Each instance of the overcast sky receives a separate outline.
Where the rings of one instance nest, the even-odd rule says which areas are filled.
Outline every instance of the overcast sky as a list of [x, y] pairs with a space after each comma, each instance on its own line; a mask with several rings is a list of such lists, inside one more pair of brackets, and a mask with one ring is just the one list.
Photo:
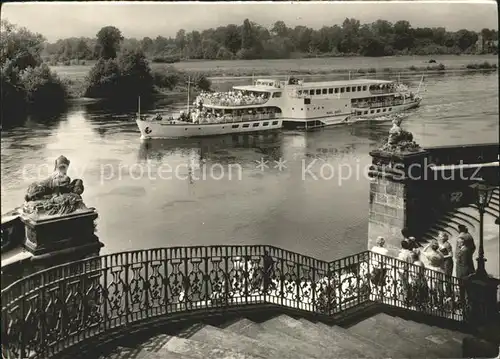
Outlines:
[[497, 4], [493, 1], [482, 1], [471, 0], [459, 2], [444, 1], [438, 2], [374, 2], [266, 3], [262, 2], [254, 3], [147, 3], [119, 2], [31, 3], [27, 2], [2, 4], [1, 17], [36, 32], [42, 33], [50, 42], [61, 38], [85, 36], [93, 38], [102, 26], [113, 25], [120, 29], [125, 37], [137, 37], [174, 36], [178, 29], [199, 30], [233, 23], [240, 24], [247, 18], [267, 27], [278, 20], [284, 20], [288, 26], [304, 25], [315, 28], [340, 24], [346, 17], [359, 19], [362, 23], [383, 19], [393, 22], [400, 20], [408, 20], [414, 27], [423, 26], [434, 27], [443, 26], [450, 30], [465, 28], [478, 31], [485, 27], [498, 29]]

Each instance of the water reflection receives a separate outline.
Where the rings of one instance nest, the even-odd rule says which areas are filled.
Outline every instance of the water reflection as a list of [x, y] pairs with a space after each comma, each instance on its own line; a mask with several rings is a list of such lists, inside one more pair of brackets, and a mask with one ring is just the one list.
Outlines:
[[192, 156], [194, 154], [198, 162], [218, 163], [222, 164], [239, 163], [244, 163], [254, 159], [255, 155], [248, 158], [249, 154], [259, 155], [270, 160], [277, 160], [282, 156], [283, 134], [278, 132], [262, 134], [248, 134], [228, 135], [198, 138], [155, 140], [143, 141], [139, 147], [138, 160], [143, 163], [148, 161], [161, 162], [166, 158], [176, 154]]

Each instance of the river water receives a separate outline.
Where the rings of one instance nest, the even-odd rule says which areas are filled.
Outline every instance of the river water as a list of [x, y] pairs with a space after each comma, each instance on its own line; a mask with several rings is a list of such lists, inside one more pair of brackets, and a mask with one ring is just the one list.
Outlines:
[[[325, 128], [315, 132], [281, 132], [263, 135], [227, 136], [197, 140], [170, 140], [141, 143], [135, 124], [131, 119], [134, 109], [118, 111], [99, 103], [74, 103], [64, 114], [48, 120], [29, 118], [23, 126], [2, 131], [1, 152], [2, 213], [21, 204], [26, 188], [32, 181], [46, 177], [52, 169], [55, 158], [62, 154], [71, 160], [70, 177], [83, 179], [85, 185], [84, 202], [99, 211], [98, 235], [105, 244], [103, 253], [162, 246], [226, 244], [269, 244], [329, 260], [366, 249], [368, 216], [369, 182], [364, 172], [370, 163], [369, 151], [384, 139], [391, 125], [390, 121]], [[498, 78], [496, 72], [487, 74], [429, 76], [422, 106], [405, 114], [403, 127], [413, 133], [416, 140], [423, 146], [477, 143], [498, 141]], [[182, 106], [183, 98], [170, 97], [157, 103], [155, 109], [168, 110]], [[262, 160], [266, 161], [265, 166], [257, 167]]]

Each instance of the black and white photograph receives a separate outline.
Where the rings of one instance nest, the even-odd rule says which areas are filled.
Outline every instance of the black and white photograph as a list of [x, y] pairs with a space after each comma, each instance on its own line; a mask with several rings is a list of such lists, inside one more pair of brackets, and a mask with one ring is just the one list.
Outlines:
[[305, 359], [500, 358], [500, 248], [498, 3], [492, 0], [432, 1], [325, 1], [129, 1], [3, 2], [0, 13], [1, 125], [1, 359]]

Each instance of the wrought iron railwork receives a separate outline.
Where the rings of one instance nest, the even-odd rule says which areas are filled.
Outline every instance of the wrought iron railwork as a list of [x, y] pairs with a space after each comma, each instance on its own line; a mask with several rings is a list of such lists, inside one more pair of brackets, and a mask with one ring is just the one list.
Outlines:
[[364, 252], [330, 262], [319, 260], [271, 246], [258, 245], [254, 246], [209, 246], [162, 248], [118, 253], [83, 260], [47, 269], [17, 281], [2, 291], [2, 353], [5, 358], [46, 358], [87, 339], [130, 324], [168, 318], [171, 314], [209, 310], [223, 310], [230, 307], [261, 304], [274, 304], [334, 318], [346, 310], [368, 302], [379, 302], [458, 321], [466, 320], [465, 292], [461, 280], [391, 258], [368, 252]]

